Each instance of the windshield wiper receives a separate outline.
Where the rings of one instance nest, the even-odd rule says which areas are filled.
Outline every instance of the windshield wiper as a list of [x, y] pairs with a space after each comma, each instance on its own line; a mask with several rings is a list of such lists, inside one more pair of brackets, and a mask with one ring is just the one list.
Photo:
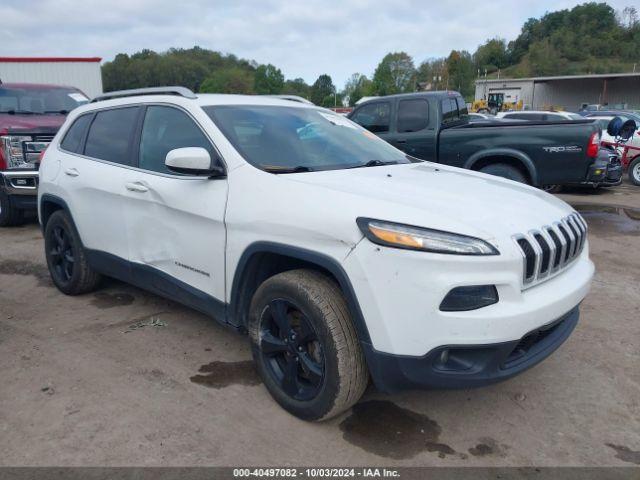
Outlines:
[[381, 160], [375, 159], [374, 160], [370, 160], [363, 164], [347, 167], [348, 168], [362, 168], [369, 167], [382, 166], [398, 164], [399, 162], [394, 160], [386, 162]]
[[309, 172], [314, 171], [310, 167], [304, 166], [295, 166], [291, 167], [279, 166], [262, 166], [263, 170], [270, 173], [294, 173]]

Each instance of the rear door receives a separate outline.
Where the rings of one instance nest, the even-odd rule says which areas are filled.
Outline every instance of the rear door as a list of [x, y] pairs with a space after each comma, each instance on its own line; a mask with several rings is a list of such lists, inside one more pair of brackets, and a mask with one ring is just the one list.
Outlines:
[[122, 199], [125, 193], [124, 184], [125, 173], [131, 165], [132, 157], [133, 138], [141, 108], [134, 106], [117, 108], [105, 109], [78, 117], [72, 125], [61, 143], [60, 148], [63, 153], [60, 176], [60, 185], [85, 248], [114, 255], [124, 260], [128, 259], [128, 248], [124, 222]]
[[408, 99], [399, 99], [397, 107], [397, 115], [395, 125], [395, 135], [390, 139], [390, 143], [408, 154], [421, 159], [432, 161], [436, 161], [436, 136], [435, 131], [436, 115], [430, 115], [430, 105], [427, 99], [423, 98], [410, 98]]
[[[167, 169], [164, 162], [168, 152], [176, 148], [191, 147], [204, 147], [215, 160], [220, 158], [211, 141], [197, 123], [186, 111], [172, 105], [148, 105], [145, 109], [136, 152], [136, 168], [127, 170], [122, 185], [125, 197], [125, 216], [130, 248], [130, 259], [133, 264], [137, 283], [153, 282], [151, 287], [162, 290], [166, 293], [178, 295], [181, 291], [189, 291], [191, 298], [186, 301], [192, 303], [194, 297], [203, 299], [201, 292], [223, 302], [225, 297], [224, 272], [225, 245], [226, 239], [224, 220], [227, 195], [227, 180], [177, 174]], [[212, 312], [216, 317], [219, 312]]]

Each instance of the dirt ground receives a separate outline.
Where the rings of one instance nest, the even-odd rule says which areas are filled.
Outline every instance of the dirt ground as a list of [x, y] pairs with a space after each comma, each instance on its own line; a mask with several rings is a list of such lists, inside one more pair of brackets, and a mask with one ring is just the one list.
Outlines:
[[580, 325], [565, 344], [542, 364], [507, 382], [478, 390], [407, 392], [389, 397], [370, 388], [358, 405], [338, 418], [317, 425], [299, 421], [278, 407], [254, 374], [246, 338], [230, 331], [201, 315], [172, 302], [112, 280], [97, 293], [69, 298], [52, 287], [43, 257], [43, 241], [36, 223], [0, 231], [0, 465], [91, 465], [122, 466], [252, 465], [419, 466], [433, 465], [476, 466], [640, 465], [640, 187], [624, 185], [604, 192], [574, 190], [561, 196], [581, 210], [590, 225], [591, 253], [598, 271], [590, 295], [584, 300]]

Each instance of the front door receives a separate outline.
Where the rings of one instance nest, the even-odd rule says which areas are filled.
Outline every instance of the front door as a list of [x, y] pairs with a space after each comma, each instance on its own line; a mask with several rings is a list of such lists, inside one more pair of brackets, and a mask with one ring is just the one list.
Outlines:
[[143, 285], [151, 283], [150, 287], [216, 316], [223, 315], [223, 304], [225, 297], [225, 246], [226, 238], [224, 220], [227, 195], [227, 179], [213, 179], [176, 174], [168, 170], [164, 163], [167, 153], [173, 149], [185, 147], [201, 147], [206, 149], [213, 158], [218, 158], [213, 145], [190, 115], [177, 107], [162, 105], [151, 105], [146, 107], [140, 135], [137, 168], [129, 170], [125, 182], [126, 198], [124, 204], [131, 262], [137, 282]]

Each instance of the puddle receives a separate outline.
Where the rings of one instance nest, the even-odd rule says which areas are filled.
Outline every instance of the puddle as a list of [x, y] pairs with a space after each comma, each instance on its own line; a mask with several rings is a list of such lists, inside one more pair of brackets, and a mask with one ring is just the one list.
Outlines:
[[107, 309], [120, 306], [125, 306], [130, 305], [134, 302], [135, 298], [134, 296], [126, 293], [117, 293], [99, 292], [95, 294], [93, 300], [92, 298], [91, 304], [100, 309]]
[[200, 367], [199, 373], [203, 375], [195, 375], [189, 378], [192, 382], [212, 388], [219, 389], [235, 384], [246, 385], [259, 385], [261, 381], [258, 375], [252, 360], [247, 361], [231, 362], [223, 362], [215, 361]]
[[441, 433], [441, 428], [435, 421], [424, 415], [402, 408], [391, 402], [374, 400], [360, 403], [355, 405], [352, 410], [352, 414], [343, 421], [340, 425], [345, 440], [371, 453], [384, 457], [396, 459], [405, 459], [410, 458], [424, 451], [439, 452], [439, 456], [456, 453], [449, 445], [438, 443], [438, 439]]
[[606, 445], [616, 451], [616, 458], [617, 458], [625, 462], [632, 463], [640, 466], [640, 451], [634, 451], [625, 446], [608, 443]]
[[627, 235], [640, 235], [640, 209], [608, 205], [599, 205], [579, 204], [573, 206], [584, 218], [587, 222], [591, 233], [598, 235], [605, 235], [615, 233]]
[[0, 274], [13, 275], [33, 276], [37, 279], [40, 286], [53, 286], [50, 277], [48, 269], [46, 265], [34, 263], [28, 261], [12, 260], [8, 259], [0, 262]]

